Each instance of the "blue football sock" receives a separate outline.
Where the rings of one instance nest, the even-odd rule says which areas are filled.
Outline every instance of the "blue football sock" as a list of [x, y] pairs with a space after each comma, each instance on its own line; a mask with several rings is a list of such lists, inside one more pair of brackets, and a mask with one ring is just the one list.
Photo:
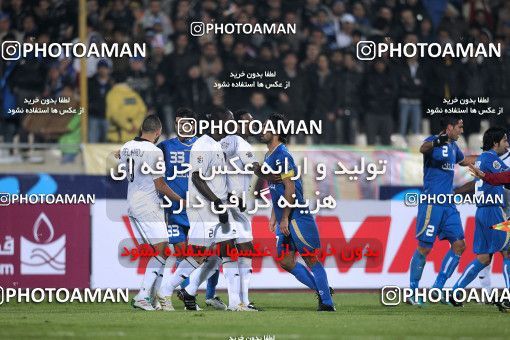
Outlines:
[[316, 262], [311, 268], [319, 294], [324, 304], [332, 306], [333, 303], [329, 288], [326, 271], [325, 271], [323, 266], [320, 262]]
[[[187, 277], [180, 285], [181, 289], [182, 289], [189, 285], [189, 277]], [[178, 267], [180, 263], [183, 260], [177, 259], [176, 263], [176, 267]]]
[[419, 282], [422, 276], [423, 270], [426, 262], [425, 257], [422, 253], [417, 250], [416, 250], [412, 258], [410, 265], [410, 289], [414, 289], [418, 288]]
[[437, 288], [442, 289], [444, 286], [447, 280], [453, 273], [457, 267], [460, 259], [460, 255], [455, 254], [451, 248], [445, 256], [442, 262], [441, 268], [439, 273], [433, 286], [433, 288]]
[[214, 274], [209, 278], [207, 282], [206, 293], [206, 299], [211, 299], [215, 297], [216, 287], [218, 282], [219, 276], [219, 270], [216, 270]]
[[510, 289], [510, 258], [505, 258], [503, 263], [504, 267], [503, 270], [503, 275], [505, 280], [506, 288]]
[[306, 267], [300, 263], [296, 263], [295, 267], [289, 272], [296, 277], [296, 279], [311, 289], [315, 291], [317, 291], [317, 286], [316, 286], [314, 277]]
[[459, 279], [455, 284], [453, 287], [453, 291], [454, 290], [458, 288], [464, 288], [477, 277], [478, 273], [487, 265], [482, 264], [478, 259], [474, 259], [468, 266]]

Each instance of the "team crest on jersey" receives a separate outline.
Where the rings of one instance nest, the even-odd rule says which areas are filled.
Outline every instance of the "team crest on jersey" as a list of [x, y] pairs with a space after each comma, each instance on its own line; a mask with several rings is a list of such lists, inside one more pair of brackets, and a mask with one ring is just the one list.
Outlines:
[[246, 153], [246, 155], [247, 157], [252, 158], [253, 157], [253, 153], [249, 151]]
[[203, 163], [203, 157], [202, 156], [198, 156], [197, 158], [197, 162], [199, 163]]
[[493, 163], [493, 165], [494, 169], [499, 170], [501, 167], [501, 165], [496, 159]]

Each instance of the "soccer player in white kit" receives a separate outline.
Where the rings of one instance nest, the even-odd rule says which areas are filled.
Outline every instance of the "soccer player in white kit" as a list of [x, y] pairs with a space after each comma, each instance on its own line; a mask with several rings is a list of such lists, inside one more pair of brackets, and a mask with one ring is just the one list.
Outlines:
[[[141, 136], [124, 144], [120, 150], [120, 162], [125, 165], [127, 171], [128, 187], [127, 197], [128, 207], [128, 214], [131, 224], [136, 228], [146, 244], [150, 244], [159, 254], [149, 260], [140, 291], [134, 298], [133, 307], [145, 310], [155, 310], [151, 303], [150, 290], [157, 277], [150, 269], [154, 268], [157, 272], [161, 273], [167, 260], [164, 250], [168, 244], [168, 233], [158, 192], [166, 196], [171, 200], [182, 201], [180, 197], [168, 187], [163, 178], [165, 172], [156, 174], [142, 173], [144, 163], [152, 169], [157, 169], [156, 163], [163, 161], [163, 153], [155, 144], [162, 133], [162, 125], [157, 115], [149, 115], [144, 119], [141, 129]], [[172, 309], [171, 305], [164, 307]]]
[[[214, 168], [225, 168], [225, 157], [219, 141], [225, 136], [216, 130], [202, 136], [196, 140], [190, 152], [191, 175], [188, 183], [189, 197], [190, 203], [187, 209], [188, 216], [190, 223], [190, 229], [188, 235], [188, 244], [193, 246], [194, 254], [185, 258], [179, 265], [173, 275], [166, 280], [164, 276], [157, 294], [159, 299], [170, 300], [173, 292], [177, 286], [205, 261], [210, 259], [197, 253], [219, 244], [223, 270], [228, 285], [229, 305], [228, 309], [237, 311], [244, 310], [239, 297], [240, 293], [240, 283], [238, 263], [229, 257], [227, 253], [227, 247], [235, 248], [236, 231], [232, 224], [232, 213], [221, 205], [228, 200], [226, 175], [217, 173], [210, 179], [206, 181], [203, 177], [211, 177]], [[189, 286], [179, 291], [178, 296], [183, 302], [186, 310], [196, 310], [196, 291], [191, 291]], [[233, 118], [231, 111], [217, 110], [207, 117], [212, 124], [221, 124]], [[205, 203], [200, 207], [196, 207], [197, 203]]]
[[[253, 119], [252, 115], [247, 111], [243, 110], [239, 110], [234, 113], [234, 118], [238, 124], [238, 133], [235, 135], [229, 135], [222, 139], [221, 144], [226, 157], [229, 170], [234, 170], [234, 166], [229, 163], [233, 158], [237, 158], [234, 162], [239, 169], [245, 169], [246, 165], [251, 164], [256, 174], [260, 177], [265, 178], [260, 171], [261, 166], [254, 154], [253, 147], [244, 139], [250, 136], [249, 125]], [[236, 242], [238, 250], [251, 253], [254, 251], [251, 221], [250, 217], [244, 212], [249, 203], [242, 200], [241, 206], [232, 209], [233, 218], [236, 224], [237, 236]], [[238, 261], [241, 283], [241, 300], [243, 305], [252, 310], [258, 310], [249, 299], [249, 284], [252, 272], [252, 258], [248, 256], [240, 256]], [[230, 194], [240, 196], [250, 197], [252, 182], [252, 175], [245, 174], [227, 175], [227, 187]]]

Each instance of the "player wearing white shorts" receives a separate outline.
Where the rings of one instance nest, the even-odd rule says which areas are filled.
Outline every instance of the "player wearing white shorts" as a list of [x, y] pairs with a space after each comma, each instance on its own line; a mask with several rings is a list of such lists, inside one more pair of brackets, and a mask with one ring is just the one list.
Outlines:
[[[155, 310], [151, 303], [150, 290], [157, 277], [150, 269], [154, 268], [156, 273], [161, 273], [167, 260], [164, 250], [168, 243], [168, 234], [158, 192], [173, 200], [180, 201], [181, 199], [175, 192], [171, 190], [165, 182], [162, 174], [142, 174], [142, 167], [145, 163], [153, 169], [157, 169], [155, 164], [163, 159], [163, 153], [155, 144], [161, 134], [162, 126], [160, 120], [154, 115], [149, 115], [144, 119], [141, 129], [141, 136], [124, 144], [119, 152], [120, 162], [124, 164], [126, 169], [128, 184], [127, 200], [128, 204], [128, 215], [131, 223], [137, 230], [145, 243], [150, 245], [160, 254], [149, 260], [140, 291], [134, 298], [133, 306], [145, 310]], [[169, 309], [174, 307], [168, 304], [164, 307]]]
[[[162, 298], [170, 299], [174, 289], [206, 260], [213, 260], [196, 254], [200, 251], [203, 251], [219, 243], [223, 270], [228, 285], [229, 305], [229, 310], [244, 310], [240, 300], [240, 276], [237, 262], [227, 256], [227, 247], [235, 248], [236, 231], [232, 224], [232, 213], [221, 206], [228, 198], [226, 174], [216, 174], [206, 181], [203, 177], [211, 177], [214, 168], [225, 168], [225, 158], [219, 142], [224, 136], [216, 131], [211, 131], [214, 133], [206, 134], [197, 139], [191, 148], [190, 155], [191, 176], [189, 178], [188, 186], [190, 203], [187, 210], [190, 226], [188, 237], [188, 244], [193, 246], [195, 254], [187, 257], [180, 263], [172, 277], [166, 281], [164, 277], [157, 295]], [[196, 310], [196, 285], [194, 289], [191, 284], [185, 288], [180, 290], [178, 296], [184, 303], [187, 310]], [[214, 111], [208, 118], [214, 124], [221, 124], [233, 118], [231, 111]], [[194, 207], [198, 203], [203, 203], [203, 207]]]
[[[234, 162], [239, 169], [244, 169], [246, 165], [251, 164], [256, 172], [260, 175], [260, 165], [254, 154], [253, 147], [245, 140], [249, 135], [248, 125], [253, 119], [252, 115], [248, 112], [243, 110], [239, 110], [234, 113], [234, 118], [238, 124], [238, 135], [229, 135], [221, 140], [221, 145], [226, 157], [229, 171], [236, 169], [229, 163]], [[233, 218], [236, 224], [237, 234], [236, 244], [239, 250], [245, 253], [254, 251], [251, 219], [249, 215], [244, 212], [247, 206], [251, 206], [250, 202], [243, 202], [241, 199], [241, 206], [232, 209]], [[249, 300], [249, 284], [252, 272], [252, 258], [249, 256], [240, 256], [238, 261], [241, 283], [241, 297], [242, 303], [250, 309], [258, 310]], [[245, 174], [229, 175], [227, 177], [227, 184], [228, 192], [239, 197], [244, 196], [247, 198], [251, 197], [252, 175]], [[247, 135], [241, 135], [241, 131], [246, 131]], [[245, 129], [241, 129], [241, 124], [245, 124]], [[236, 161], [232, 161], [235, 157]]]

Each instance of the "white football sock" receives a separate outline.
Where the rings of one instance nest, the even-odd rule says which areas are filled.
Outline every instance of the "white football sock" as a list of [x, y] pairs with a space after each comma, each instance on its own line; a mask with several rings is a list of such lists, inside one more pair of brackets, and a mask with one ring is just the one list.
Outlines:
[[[196, 269], [200, 266], [191, 256], [181, 261], [181, 262], [174, 273], [171, 273], [171, 267], [167, 267], [165, 264], [161, 285], [157, 293], [161, 297], [170, 296], [173, 292], [177, 286], [178, 286]], [[173, 266], [173, 259], [167, 258], [167, 264], [171, 261]]]
[[161, 286], [162, 278], [163, 276], [164, 266], [162, 266], [152, 287], [151, 292], [151, 296], [154, 297], [155, 297], [158, 291]]
[[200, 285], [205, 281], [211, 277], [219, 268], [221, 260], [218, 256], [214, 256], [207, 258], [204, 262], [197, 270], [193, 271], [189, 277], [189, 284], [184, 289], [191, 295], [195, 296]]
[[223, 273], [227, 281], [228, 292], [229, 300], [229, 307], [234, 307], [238, 306], [241, 302], [240, 297], [240, 277], [239, 273], [238, 262], [233, 260], [229, 257], [223, 257], [222, 261], [223, 267]]
[[480, 281], [481, 287], [486, 289], [489, 290], [491, 289], [491, 265], [488, 265], [479, 272], [478, 277]]
[[151, 257], [147, 264], [141, 287], [139, 292], [134, 299], [142, 299], [148, 297], [155, 282], [159, 276], [159, 272], [163, 267], [164, 263], [162, 258], [158, 257]]
[[239, 257], [238, 262], [239, 272], [240, 276], [241, 294], [241, 299], [243, 304], [247, 305], [250, 303], [249, 298], [249, 285], [252, 272], [252, 258], [246, 257]]

